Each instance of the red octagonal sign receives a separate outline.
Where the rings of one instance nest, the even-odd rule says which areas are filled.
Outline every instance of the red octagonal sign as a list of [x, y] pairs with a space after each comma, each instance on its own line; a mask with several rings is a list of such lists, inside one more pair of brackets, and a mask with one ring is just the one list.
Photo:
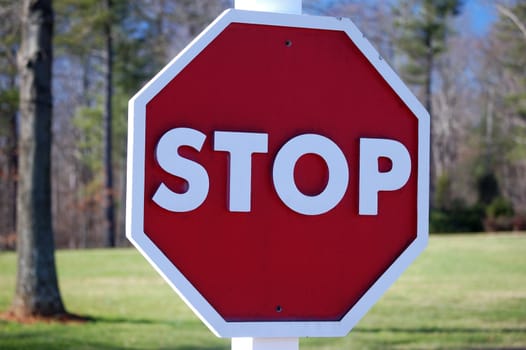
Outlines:
[[227, 337], [270, 337], [345, 336], [427, 244], [428, 205], [429, 119], [426, 111], [353, 24], [347, 19], [227, 10], [130, 101], [127, 224], [128, 237], [216, 335]]

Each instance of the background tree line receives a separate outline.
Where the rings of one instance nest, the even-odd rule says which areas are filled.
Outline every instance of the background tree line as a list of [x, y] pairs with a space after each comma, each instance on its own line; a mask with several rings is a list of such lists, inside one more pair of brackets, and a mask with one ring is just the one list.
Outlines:
[[[410, 86], [432, 115], [432, 196], [431, 230], [444, 232], [525, 229], [526, 223], [526, 111], [526, 3], [519, 1], [491, 2], [498, 17], [484, 36], [466, 30], [464, 2], [451, 0], [400, 0], [388, 2], [375, 2], [359, 0], [304, 1], [304, 12], [350, 17]], [[233, 6], [229, 0], [149, 0], [54, 0], [54, 35], [53, 90], [52, 199], [53, 229], [57, 246], [76, 248], [127, 244], [124, 237], [124, 215], [127, 100], [224, 9]], [[16, 235], [16, 205], [19, 133], [19, 82], [17, 58], [20, 48], [22, 2], [0, 0], [0, 249], [14, 248]]]

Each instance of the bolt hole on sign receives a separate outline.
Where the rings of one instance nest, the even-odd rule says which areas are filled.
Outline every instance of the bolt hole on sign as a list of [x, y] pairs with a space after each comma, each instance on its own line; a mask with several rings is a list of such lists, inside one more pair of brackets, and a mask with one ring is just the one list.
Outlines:
[[127, 236], [212, 331], [220, 337], [325, 337], [346, 335], [426, 246], [428, 230], [429, 121], [427, 112], [349, 19], [257, 12], [232, 9], [223, 13], [129, 101]]

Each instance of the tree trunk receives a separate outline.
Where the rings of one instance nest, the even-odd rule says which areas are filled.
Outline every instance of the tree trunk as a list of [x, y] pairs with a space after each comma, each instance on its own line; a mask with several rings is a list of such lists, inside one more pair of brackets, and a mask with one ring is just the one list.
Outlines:
[[107, 226], [106, 243], [106, 247], [115, 247], [116, 235], [114, 208], [113, 171], [112, 173], [112, 107], [113, 85], [113, 51], [111, 14], [113, 9], [112, 0], [106, 0], [106, 9], [108, 12], [108, 17], [105, 24], [106, 58], [106, 90], [104, 120], [104, 156], [105, 178], [105, 196], [106, 201], [105, 214]]
[[435, 143], [435, 124], [432, 105], [432, 77], [434, 65], [433, 39], [429, 33], [426, 39], [426, 46], [427, 50], [426, 57], [426, 67], [424, 87], [425, 91], [425, 106], [430, 116], [430, 187], [429, 191], [430, 207], [434, 208], [435, 204], [436, 186], [438, 174], [437, 173], [437, 158]]
[[16, 208], [16, 204], [17, 184], [18, 174], [17, 176], [18, 162], [18, 141], [17, 139], [18, 135], [16, 121], [16, 115], [13, 115], [10, 120], [11, 138], [9, 150], [9, 156], [8, 167], [9, 177], [11, 184], [12, 206], [11, 221], [14, 229], [16, 227]]
[[66, 314], [58, 286], [55, 263], [51, 210], [51, 183], [50, 179], [51, 159], [52, 81], [52, 60], [53, 11], [51, 0], [24, 0], [22, 12], [22, 34], [18, 62], [20, 86], [19, 172], [17, 202], [18, 266], [15, 296], [13, 302], [12, 311], [17, 317], [38, 316], [46, 317]]

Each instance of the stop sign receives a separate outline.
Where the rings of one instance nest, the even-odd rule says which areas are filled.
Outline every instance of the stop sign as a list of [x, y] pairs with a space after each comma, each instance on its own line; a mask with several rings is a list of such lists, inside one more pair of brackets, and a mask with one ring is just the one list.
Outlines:
[[347, 333], [426, 246], [428, 213], [429, 119], [426, 111], [354, 25], [348, 19], [227, 10], [141, 90], [129, 103], [127, 236], [216, 335], [224, 337], [272, 337], [341, 336]]

